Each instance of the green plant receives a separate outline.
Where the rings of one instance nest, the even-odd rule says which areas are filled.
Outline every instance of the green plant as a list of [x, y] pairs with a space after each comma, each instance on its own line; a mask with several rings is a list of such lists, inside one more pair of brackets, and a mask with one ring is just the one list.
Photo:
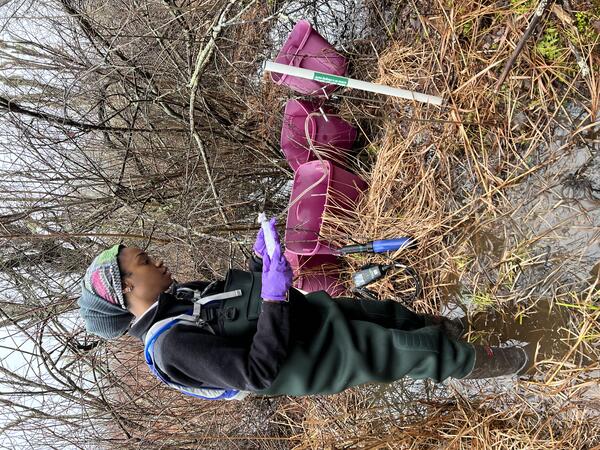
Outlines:
[[533, 10], [535, 6], [533, 0], [511, 0], [511, 7], [514, 12], [520, 15], [525, 14]]
[[495, 303], [493, 298], [491, 294], [487, 292], [475, 292], [471, 297], [472, 302], [477, 308], [482, 310], [486, 309], [491, 306]]
[[453, 260], [454, 259], [456, 263], [458, 269], [462, 271], [468, 269], [468, 267], [472, 262], [472, 258], [470, 257], [465, 256], [461, 255], [462, 256], [454, 256]]
[[462, 25], [460, 34], [466, 37], [470, 35], [473, 29], [473, 21], [470, 19], [469, 19]]
[[584, 301], [580, 298], [580, 294], [573, 292], [569, 292], [569, 296], [573, 302], [573, 303], [560, 302], [556, 301], [556, 304], [563, 307], [575, 309], [581, 311], [589, 312], [593, 312], [600, 311], [600, 306], [589, 303]]
[[591, 12], [585, 11], [575, 12], [575, 24], [581, 38], [585, 42], [593, 42], [598, 38], [598, 34], [596, 30], [592, 24], [595, 17]]
[[558, 30], [554, 27], [547, 27], [542, 38], [537, 42], [536, 49], [538, 53], [548, 60], [553, 61], [557, 59], [562, 52], [563, 48], [561, 44], [561, 39], [559, 35]]

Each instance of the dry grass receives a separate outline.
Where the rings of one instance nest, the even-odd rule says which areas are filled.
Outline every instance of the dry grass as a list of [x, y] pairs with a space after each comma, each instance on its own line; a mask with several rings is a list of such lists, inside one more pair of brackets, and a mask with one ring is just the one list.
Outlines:
[[[392, 100], [366, 106], [346, 99], [344, 108], [349, 117], [380, 117], [380, 138], [370, 143], [367, 150], [372, 165], [364, 167], [364, 175], [371, 184], [356, 216], [349, 220], [329, 217], [327, 237], [341, 244], [362, 240], [410, 235], [418, 238], [418, 248], [395, 255], [413, 264], [423, 279], [424, 293], [414, 307], [423, 311], [440, 311], [448, 301], [457, 301], [472, 313], [482, 311], [499, 315], [503, 321], [527, 324], [527, 317], [546, 304], [551, 314], [564, 313], [568, 318], [560, 329], [547, 331], [563, 346], [560, 352], [540, 351], [535, 373], [518, 383], [464, 385], [452, 383], [451, 387], [472, 400], [457, 402], [452, 389], [440, 406], [414, 421], [395, 423], [385, 434], [369, 419], [372, 432], [364, 432], [350, 446], [369, 448], [591, 448], [597, 444], [598, 384], [600, 321], [598, 274], [587, 277], [597, 252], [598, 197], [575, 192], [569, 197], [560, 187], [568, 182], [569, 174], [582, 166], [572, 163], [573, 154], [594, 143], [594, 136], [583, 138], [581, 133], [593, 128], [598, 100], [597, 38], [585, 41], [580, 35], [570, 38], [591, 69], [589, 77], [582, 77], [564, 39], [558, 60], [548, 60], [538, 52], [535, 39], [527, 46], [500, 92], [493, 92], [497, 77], [527, 23], [510, 8], [459, 1], [451, 5], [434, 4], [435, 15], [417, 16], [422, 26], [420, 38], [402, 37], [378, 59], [379, 83], [445, 96], [448, 105], [438, 108]], [[398, 298], [405, 285], [397, 280], [387, 279], [374, 286], [381, 298]], [[308, 448], [318, 448], [308, 428], [303, 443]], [[367, 262], [365, 256], [349, 259], [352, 270]], [[474, 331], [469, 338], [488, 340], [483, 329]], [[506, 400], [498, 402], [497, 392], [507, 391]], [[354, 426], [360, 428], [362, 419], [356, 414]], [[557, 21], [551, 14], [546, 27]]]
[[[498, 75], [527, 23], [512, 7], [481, 4], [460, 0], [449, 5], [437, 3], [413, 9], [435, 11], [425, 17], [415, 13], [419, 32], [395, 33], [393, 43], [379, 58], [376, 69], [378, 82], [444, 96], [448, 105], [438, 108], [398, 101], [340, 96], [342, 113], [367, 131], [367, 145], [355, 162], [371, 185], [353, 219], [326, 218], [325, 238], [337, 243], [410, 235], [418, 238], [418, 248], [399, 255], [416, 268], [423, 280], [423, 295], [414, 305], [419, 311], [439, 311], [449, 301], [463, 301], [468, 312], [493, 312], [506, 322], [524, 322], [544, 305], [568, 317], [552, 335], [561, 342], [561, 353], [540, 352], [535, 374], [521, 381], [450, 383], [444, 386], [405, 380], [389, 386], [363, 386], [331, 397], [251, 399], [239, 404], [206, 404], [167, 390], [140, 369], [138, 349], [115, 351], [121, 362], [115, 375], [130, 382], [116, 400], [138, 428], [129, 428], [131, 447], [310, 449], [334, 448], [471, 449], [545, 449], [598, 448], [598, 388], [599, 324], [598, 273], [590, 281], [582, 278], [593, 241], [572, 242], [566, 247], [558, 244], [566, 229], [589, 230], [595, 211], [575, 201], [566, 217], [545, 217], [570, 199], [556, 194], [570, 168], [557, 169], [583, 142], [598, 105], [596, 43], [581, 40], [574, 42], [593, 70], [585, 80], [577, 72], [577, 61], [564, 51], [558, 61], [548, 61], [536, 51], [534, 42], [527, 46], [500, 92], [493, 91]], [[397, 297], [410, 288], [402, 279], [386, 279], [374, 287], [382, 298]], [[262, 113], [283, 96], [277, 89], [267, 89], [265, 102], [255, 105]], [[256, 128], [267, 137], [278, 117], [265, 113], [267, 121]], [[367, 262], [366, 256], [348, 257], [349, 271]], [[357, 78], [369, 78], [364, 61], [355, 65]], [[468, 336], [473, 340], [492, 340], [481, 328]], [[574, 105], [582, 109], [581, 117], [565, 114]], [[538, 207], [543, 198], [549, 202], [541, 213]]]
[[[368, 143], [355, 162], [371, 185], [354, 220], [327, 218], [326, 238], [338, 244], [404, 235], [417, 237], [418, 248], [399, 255], [416, 268], [423, 280], [424, 293], [413, 306], [420, 311], [439, 311], [450, 300], [462, 299], [470, 312], [494, 311], [506, 322], [526, 321], [545, 302], [568, 317], [555, 334], [564, 343], [561, 353], [540, 353], [536, 374], [518, 383], [452, 383], [439, 387], [427, 382], [401, 381], [389, 386], [363, 386], [332, 397], [249, 399], [241, 403], [200, 402], [163, 387], [146, 371], [137, 341], [123, 340], [105, 349], [111, 361], [104, 381], [116, 383], [110, 411], [101, 411], [111, 422], [106, 443], [131, 448], [296, 448], [301, 449], [342, 448], [476, 448], [593, 448], [598, 445], [598, 389], [599, 323], [598, 272], [589, 280], [582, 276], [590, 259], [592, 242], [570, 238], [568, 246], [561, 243], [571, 230], [586, 238], [597, 214], [587, 203], [561, 194], [566, 181], [574, 192], [585, 188], [586, 173], [580, 170], [567, 180], [570, 155], [587, 144], [600, 101], [596, 40], [575, 35], [573, 44], [588, 61], [592, 73], [583, 80], [567, 47], [559, 47], [559, 57], [551, 61], [539, 54], [533, 41], [525, 49], [500, 92], [493, 91], [497, 76], [527, 24], [514, 1], [503, 5], [461, 1], [408, 4], [395, 10], [397, 17], [411, 17], [412, 27], [385, 30], [392, 43], [375, 62], [355, 45], [353, 76], [446, 97], [447, 106], [438, 108], [389, 99], [384, 101], [354, 92], [340, 94], [342, 114], [361, 125]], [[213, 233], [217, 208], [191, 209], [182, 203], [180, 220], [169, 210], [150, 211], [151, 217], [180, 237], [157, 253], [169, 256], [182, 275], [213, 277], [239, 254], [236, 241], [206, 245], [202, 233]], [[232, 97], [216, 110], [233, 123], [225, 131], [244, 125], [253, 141], [273, 141], [285, 93], [270, 85], [256, 95], [242, 81], [254, 66], [254, 59], [242, 63], [244, 71], [224, 68], [221, 77]], [[240, 146], [220, 146], [226, 135], [211, 142], [224, 164], [219, 169], [221, 194], [228, 192], [226, 210], [233, 220], [227, 230], [250, 235], [247, 218], [257, 205], [241, 205], [253, 185], [228, 181], [243, 179], [238, 169], [251, 161], [258, 169], [246, 177], [284, 178], [269, 147], [260, 146], [242, 155]], [[261, 41], [250, 34], [255, 25], [246, 25], [228, 42], [228, 55], [233, 62], [246, 55], [254, 56]], [[411, 287], [399, 278], [387, 279], [374, 286], [381, 298], [398, 296]], [[196, 201], [203, 183], [196, 178], [185, 179], [189, 205]], [[366, 262], [364, 255], [347, 258], [351, 270]], [[239, 103], [247, 113], [235, 115], [236, 97], [242, 89], [246, 95]], [[469, 338], [489, 340], [484, 330], [476, 330]], [[597, 209], [598, 201], [590, 189], [588, 200]], [[569, 213], [551, 216], [567, 204]], [[279, 189], [265, 190], [265, 198], [271, 198]], [[582, 110], [580, 117], [569, 111], [574, 106]], [[257, 16], [269, 14], [257, 6]], [[179, 145], [187, 156], [187, 141]]]

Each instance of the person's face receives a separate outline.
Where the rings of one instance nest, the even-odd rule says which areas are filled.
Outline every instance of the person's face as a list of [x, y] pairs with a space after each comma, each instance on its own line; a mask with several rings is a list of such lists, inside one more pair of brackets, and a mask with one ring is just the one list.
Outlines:
[[171, 273], [161, 260], [156, 260], [151, 257], [144, 251], [136, 247], [127, 247], [122, 249], [119, 254], [119, 264], [121, 271], [124, 275], [122, 282], [124, 290], [131, 297], [145, 301], [153, 301], [163, 292], [167, 290], [173, 281]]

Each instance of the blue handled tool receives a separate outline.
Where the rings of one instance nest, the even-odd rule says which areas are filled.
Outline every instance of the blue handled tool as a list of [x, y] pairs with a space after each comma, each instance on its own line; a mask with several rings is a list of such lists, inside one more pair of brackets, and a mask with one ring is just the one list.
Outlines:
[[[385, 276], [391, 269], [400, 270], [408, 275], [413, 279], [414, 285], [414, 292], [410, 298], [405, 298], [401, 300], [405, 305], [409, 305], [421, 294], [421, 283], [418, 275], [414, 269], [399, 261], [394, 261], [393, 264], [368, 264], [364, 266], [352, 276], [354, 284], [353, 292], [363, 298], [373, 300], [378, 300], [377, 295], [366, 287], [368, 285]], [[382, 253], [411, 248], [416, 247], [416, 239], [409, 237], [399, 237], [399, 238], [376, 240], [361, 244], [349, 245], [336, 250], [336, 254], [341, 255], [345, 255], [357, 253]]]
[[338, 254], [344, 255], [356, 253], [382, 253], [394, 251], [401, 249], [413, 248], [416, 244], [416, 240], [410, 237], [398, 237], [400, 238], [377, 240], [371, 241], [364, 244], [359, 244], [344, 246], [337, 250]]

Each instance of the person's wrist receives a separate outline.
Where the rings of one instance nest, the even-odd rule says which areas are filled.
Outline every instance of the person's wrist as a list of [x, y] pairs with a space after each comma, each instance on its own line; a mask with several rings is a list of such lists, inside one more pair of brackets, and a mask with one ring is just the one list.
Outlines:
[[278, 303], [281, 302], [287, 302], [288, 300], [288, 292], [287, 292], [282, 296], [278, 296], [272, 295], [265, 298], [263, 296], [263, 301], [266, 302]]

